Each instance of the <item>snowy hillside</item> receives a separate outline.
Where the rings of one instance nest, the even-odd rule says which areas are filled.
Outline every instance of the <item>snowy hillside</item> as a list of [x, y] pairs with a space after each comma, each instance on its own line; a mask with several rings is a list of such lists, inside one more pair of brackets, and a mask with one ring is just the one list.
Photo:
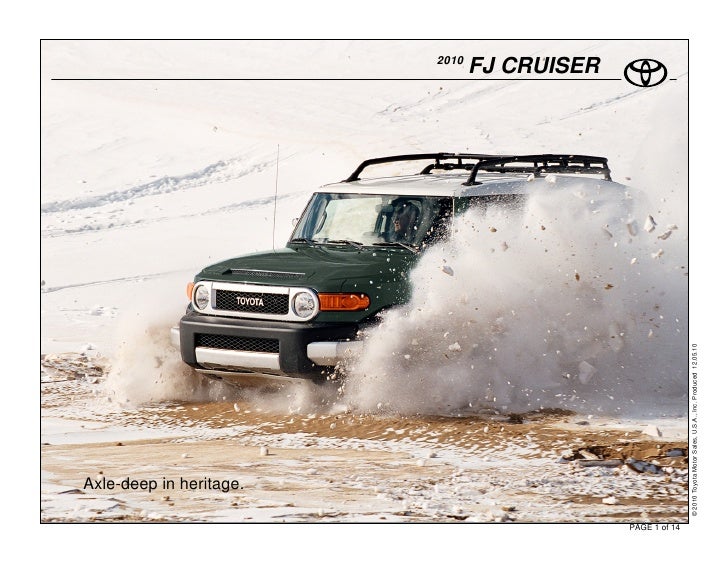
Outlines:
[[[381, 155], [426, 151], [463, 151], [493, 153], [567, 152], [608, 156], [615, 180], [644, 189], [652, 199], [651, 211], [661, 226], [678, 225], [666, 258], [686, 267], [687, 58], [684, 42], [394, 42], [263, 42], [198, 42], [44, 42], [42, 50], [42, 188], [41, 193], [42, 353], [92, 349], [111, 356], [118, 341], [136, 337], [122, 329], [130, 318], [151, 326], [171, 324], [185, 307], [184, 285], [202, 265], [230, 256], [283, 245], [312, 188], [344, 178], [363, 159]], [[446, 80], [467, 78], [467, 69], [434, 65], [437, 55], [445, 51], [467, 54], [598, 54], [606, 73], [620, 78], [624, 63], [651, 55], [664, 61], [674, 79], [656, 88], [640, 89], [622, 81], [560, 82]], [[130, 81], [58, 80], [72, 78], [135, 78]], [[392, 51], [407, 64], [391, 64]], [[246, 78], [250, 80], [198, 80], [194, 78]], [[278, 197], [274, 231], [273, 202], [277, 188]], [[355, 78], [384, 78], [388, 80], [342, 80]]]

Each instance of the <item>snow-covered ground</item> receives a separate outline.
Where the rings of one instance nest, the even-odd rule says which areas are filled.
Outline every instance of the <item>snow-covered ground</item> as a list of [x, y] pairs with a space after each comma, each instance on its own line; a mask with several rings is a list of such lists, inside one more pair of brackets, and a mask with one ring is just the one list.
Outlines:
[[[568, 315], [557, 291], [548, 296], [549, 308], [530, 310], [518, 299], [582, 268], [591, 268], [599, 282], [615, 274], [614, 291], [598, 312], [573, 312], [579, 323], [591, 319], [605, 338], [612, 338], [648, 309], [658, 317], [654, 330], [629, 334], [628, 351], [621, 360], [644, 384], [641, 397], [618, 393], [619, 386], [603, 386], [600, 402], [587, 395], [589, 409], [607, 402], [618, 423], [628, 424], [634, 415], [687, 438], [688, 269], [688, 44], [683, 41], [253, 41], [183, 42], [45, 41], [41, 46], [41, 354], [82, 353], [108, 360], [125, 400], [179, 399], [139, 383], [176, 359], [158, 345], [186, 307], [185, 285], [202, 266], [228, 257], [284, 244], [313, 187], [345, 178], [359, 162], [369, 157], [416, 152], [545, 153], [595, 154], [608, 157], [614, 179], [644, 194], [630, 228], [636, 233], [629, 252], [616, 255], [587, 232], [587, 222], [574, 218], [570, 229], [554, 229], [582, 250], [601, 244], [595, 254], [584, 260], [554, 265], [527, 246], [520, 260], [513, 253], [490, 268], [513, 277], [496, 288], [506, 310], [521, 306], [525, 312], [514, 330], [530, 325], [545, 314]], [[513, 56], [599, 56], [602, 76], [621, 78], [625, 65], [634, 59], [655, 58], [667, 65], [670, 80], [655, 88], [637, 88], [624, 81], [560, 81], [468, 80], [467, 62], [471, 56]], [[443, 256], [434, 256], [412, 275], [429, 299], [476, 285], [490, 272], [466, 234], [461, 235], [461, 255], [448, 254], [458, 288], [436, 270]], [[525, 388], [546, 364], [513, 362], [519, 350], [537, 345], [527, 339], [502, 343], [509, 357], [500, 369], [533, 369], [520, 384]], [[348, 402], [367, 408], [392, 389], [380, 389], [361, 376]], [[408, 333], [419, 334], [437, 320], [426, 315], [409, 319]], [[441, 54], [464, 54], [464, 65], [435, 65]], [[43, 420], [44, 435], [63, 435], [62, 420]], [[445, 377], [454, 367], [445, 362], [427, 368]], [[362, 368], [369, 376], [379, 365], [374, 357]], [[644, 228], [649, 215], [657, 225], [655, 230]], [[75, 439], [93, 442], [91, 431]], [[472, 381], [459, 392], [472, 392]]]

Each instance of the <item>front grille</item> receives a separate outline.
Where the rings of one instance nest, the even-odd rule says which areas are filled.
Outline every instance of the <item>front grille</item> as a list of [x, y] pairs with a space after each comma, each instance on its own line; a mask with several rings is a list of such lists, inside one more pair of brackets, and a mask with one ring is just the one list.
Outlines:
[[218, 349], [252, 352], [279, 353], [279, 341], [275, 339], [255, 338], [207, 334], [195, 334], [195, 346]]
[[289, 298], [287, 294], [282, 294], [243, 292], [224, 290], [216, 290], [215, 295], [215, 309], [219, 310], [284, 315], [288, 314], [289, 310]]

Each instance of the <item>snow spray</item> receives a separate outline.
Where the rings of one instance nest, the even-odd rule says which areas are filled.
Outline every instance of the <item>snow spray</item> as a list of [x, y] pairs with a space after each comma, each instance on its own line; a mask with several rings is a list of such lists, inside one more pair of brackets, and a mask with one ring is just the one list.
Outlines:
[[621, 413], [671, 410], [686, 390], [681, 360], [687, 347], [687, 245], [678, 225], [659, 224], [649, 212], [649, 204], [618, 184], [604, 183], [599, 190], [548, 176], [549, 182], [535, 183], [524, 209], [490, 208], [484, 211], [472, 209], [454, 221], [451, 239], [425, 251], [410, 277], [414, 293], [408, 305], [386, 312], [382, 323], [366, 335], [364, 353], [351, 367], [343, 398], [357, 410], [406, 414], [449, 414], [466, 409], [525, 412], [558, 407], [577, 412]]
[[105, 388], [107, 395], [118, 404], [134, 406], [165, 401], [195, 401], [218, 400], [226, 392], [221, 384], [205, 379], [182, 361], [178, 349], [171, 344], [170, 328], [178, 323], [181, 316], [178, 300], [170, 299], [169, 280], [154, 283], [150, 281], [142, 283], [133, 293], [137, 297], [133, 306], [126, 307], [127, 313], [120, 319], [116, 336], [116, 349], [111, 360], [111, 365]]
[[278, 386], [267, 386], [255, 380], [246, 385], [244, 379], [238, 388], [201, 375], [182, 361], [179, 350], [173, 345], [170, 336], [170, 328], [177, 325], [184, 309], [178, 300], [170, 296], [169, 285], [184, 287], [179, 279], [175, 285], [168, 279], [144, 282], [143, 287], [134, 292], [135, 304], [125, 307], [126, 313], [120, 320], [116, 337], [116, 344], [104, 390], [108, 397], [119, 405], [133, 407], [154, 403], [173, 401], [187, 402], [242, 401], [265, 411], [279, 413], [306, 413], [328, 410], [336, 391], [328, 388], [319, 388], [306, 381]]

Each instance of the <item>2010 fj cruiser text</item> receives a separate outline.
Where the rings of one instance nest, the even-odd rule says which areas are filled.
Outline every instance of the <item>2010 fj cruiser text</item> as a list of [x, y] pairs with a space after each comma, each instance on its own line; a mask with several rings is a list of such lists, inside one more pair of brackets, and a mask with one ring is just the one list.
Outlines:
[[[376, 323], [382, 310], [406, 303], [410, 294], [408, 275], [423, 249], [447, 237], [452, 219], [472, 207], [521, 204], [537, 184], [548, 181], [547, 175], [563, 175], [582, 184], [612, 184], [606, 157], [553, 154], [518, 156], [502, 156], [478, 154], [436, 153], [382, 157], [363, 161], [346, 180], [320, 188], [313, 194], [284, 249], [240, 256], [204, 268], [188, 286], [189, 308], [171, 334], [173, 343], [179, 347], [183, 361], [205, 375], [233, 382], [255, 377], [280, 379], [300, 378], [321, 382], [331, 377], [340, 361], [361, 349], [360, 331]], [[362, 172], [372, 165], [426, 160], [426, 166], [415, 175], [361, 179]]]

